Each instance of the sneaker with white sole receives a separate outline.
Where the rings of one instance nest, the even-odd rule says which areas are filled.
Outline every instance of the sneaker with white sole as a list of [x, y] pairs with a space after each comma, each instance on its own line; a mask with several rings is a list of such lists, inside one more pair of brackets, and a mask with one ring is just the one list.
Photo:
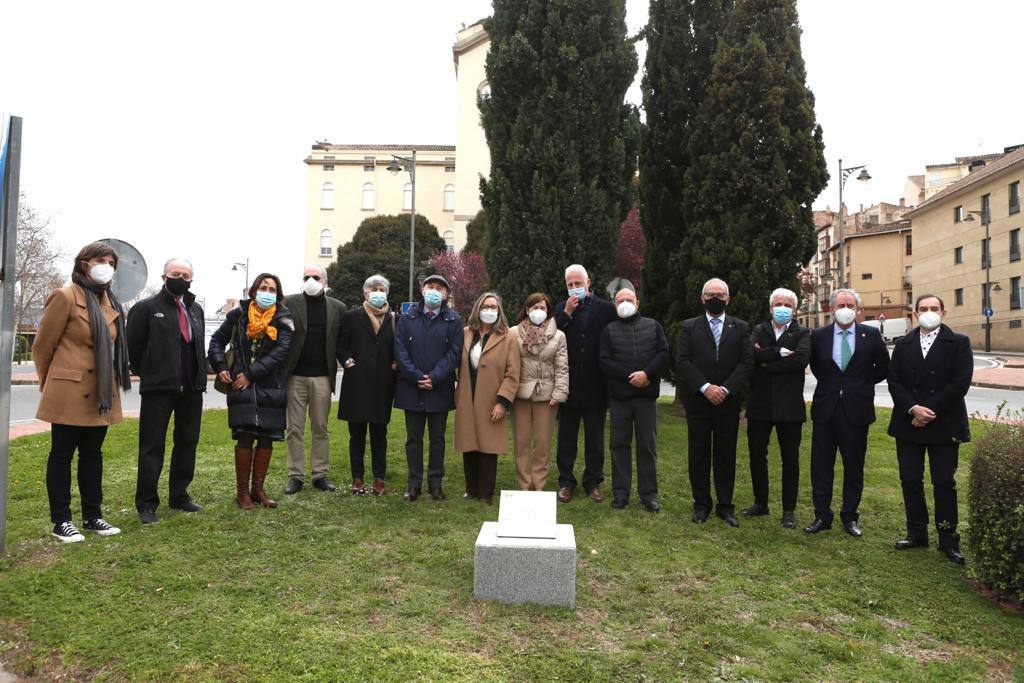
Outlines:
[[52, 535], [63, 543], [72, 543], [84, 541], [85, 538], [72, 522], [62, 522], [55, 525], [52, 531]]
[[89, 531], [93, 532], [101, 536], [109, 536], [121, 533], [120, 529], [111, 525], [101, 518], [86, 520], [83, 525], [83, 529]]

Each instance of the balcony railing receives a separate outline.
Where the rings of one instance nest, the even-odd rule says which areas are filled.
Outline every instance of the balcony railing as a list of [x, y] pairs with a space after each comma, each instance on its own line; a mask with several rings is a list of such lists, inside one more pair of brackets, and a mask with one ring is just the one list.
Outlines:
[[912, 278], [910, 277], [904, 277], [902, 280], [902, 285], [904, 289], [912, 289]]

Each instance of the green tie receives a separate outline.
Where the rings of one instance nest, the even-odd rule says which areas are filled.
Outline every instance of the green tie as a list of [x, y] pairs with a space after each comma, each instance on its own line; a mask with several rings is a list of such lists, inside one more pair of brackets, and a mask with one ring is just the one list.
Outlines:
[[852, 356], [852, 351], [849, 340], [849, 335], [851, 334], [851, 330], [841, 330], [843, 336], [841, 348], [841, 370], [845, 371], [849, 363]]

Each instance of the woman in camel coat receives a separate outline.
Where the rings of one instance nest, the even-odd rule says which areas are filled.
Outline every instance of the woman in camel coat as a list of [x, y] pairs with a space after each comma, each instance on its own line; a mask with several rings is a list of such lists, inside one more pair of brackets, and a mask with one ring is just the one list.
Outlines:
[[520, 356], [518, 340], [511, 334], [498, 295], [489, 292], [480, 296], [474, 305], [464, 332], [464, 342], [456, 392], [455, 449], [462, 453], [466, 482], [466, 498], [491, 503], [495, 488], [497, 455], [506, 451], [508, 442], [506, 418], [519, 386]]

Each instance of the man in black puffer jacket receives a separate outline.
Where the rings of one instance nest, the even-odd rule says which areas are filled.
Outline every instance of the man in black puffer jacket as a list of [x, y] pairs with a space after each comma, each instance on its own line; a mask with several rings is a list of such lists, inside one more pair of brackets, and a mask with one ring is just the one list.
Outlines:
[[602, 331], [600, 339], [599, 364], [607, 382], [610, 408], [610, 445], [612, 464], [613, 508], [620, 509], [628, 506], [632, 475], [632, 459], [631, 448], [634, 429], [636, 434], [638, 493], [644, 506], [653, 513], [661, 510], [657, 498], [656, 400], [660, 392], [661, 375], [669, 360], [669, 348], [664, 330], [658, 321], [638, 315], [639, 302], [633, 289], [622, 289], [616, 294], [615, 303], [618, 320], [607, 325]]

